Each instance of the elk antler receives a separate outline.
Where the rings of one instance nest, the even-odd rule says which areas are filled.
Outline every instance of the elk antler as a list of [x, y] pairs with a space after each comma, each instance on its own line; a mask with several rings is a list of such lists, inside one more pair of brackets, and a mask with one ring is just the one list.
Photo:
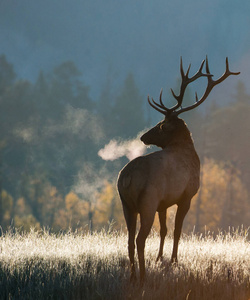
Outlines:
[[[178, 97], [171, 88], [172, 96], [177, 100], [177, 104], [171, 108], [167, 108], [162, 101], [162, 89], [161, 91], [159, 100], [160, 104], [156, 103], [152, 97], [152, 103], [148, 96], [148, 101], [151, 106], [158, 111], [164, 114], [164, 115], [168, 115], [174, 112], [177, 115], [192, 109], [200, 105], [207, 97], [213, 88], [215, 86], [225, 80], [228, 76], [233, 75], [237, 75], [241, 73], [239, 72], [234, 73], [229, 70], [228, 58], [226, 58], [226, 69], [223, 75], [217, 80], [213, 80], [212, 75], [209, 70], [208, 61], [207, 56], [205, 61], [203, 60], [199, 69], [196, 74], [189, 78], [189, 74], [191, 63], [189, 66], [185, 75], [183, 68], [182, 59], [181, 57], [180, 70], [182, 81]], [[208, 82], [207, 87], [202, 97], [198, 99], [197, 93], [195, 93], [196, 101], [193, 105], [176, 110], [182, 106], [183, 99], [186, 88], [188, 84], [201, 77], [207, 77]], [[203, 73], [202, 70], [206, 60], [206, 73]]]

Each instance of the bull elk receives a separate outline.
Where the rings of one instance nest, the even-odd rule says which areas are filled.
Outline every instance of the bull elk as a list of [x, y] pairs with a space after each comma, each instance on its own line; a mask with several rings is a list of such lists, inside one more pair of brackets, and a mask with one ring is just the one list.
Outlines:
[[[138, 157], [130, 162], [120, 171], [118, 179], [118, 190], [121, 200], [128, 231], [128, 251], [130, 262], [131, 272], [130, 281], [136, 280], [135, 262], [134, 258], [136, 225], [138, 213], [140, 216], [140, 228], [136, 240], [140, 274], [140, 282], [143, 283], [145, 276], [145, 263], [144, 254], [145, 242], [154, 221], [155, 213], [158, 212], [160, 227], [160, 246], [157, 260], [162, 259], [163, 252], [164, 240], [167, 233], [166, 220], [166, 216], [167, 208], [175, 204], [178, 206], [175, 219], [174, 240], [171, 261], [177, 262], [178, 245], [182, 229], [183, 221], [190, 207], [190, 203], [192, 198], [197, 192], [199, 188], [200, 166], [200, 161], [195, 149], [191, 134], [184, 121], [178, 117], [181, 113], [186, 112], [195, 108], [205, 101], [212, 89], [231, 75], [238, 75], [239, 73], [234, 73], [229, 70], [228, 58], [226, 58], [226, 69], [224, 74], [217, 80], [213, 80], [212, 75], [209, 70], [208, 61], [206, 57], [195, 75], [189, 78], [190, 64], [185, 74], [183, 69], [182, 58], [180, 64], [180, 71], [182, 80], [179, 95], [176, 95], [171, 88], [172, 93], [177, 102], [173, 107], [168, 108], [163, 104], [161, 91], [158, 103], [148, 98], [148, 102], [152, 107], [165, 116], [163, 120], [143, 135], [140, 140], [147, 145], [156, 145], [162, 149], [147, 155]], [[187, 85], [194, 81], [202, 77], [207, 78], [207, 87], [202, 97], [199, 100], [196, 92], [195, 95], [196, 101], [191, 105], [187, 107], [182, 107], [183, 98]], [[206, 73], [203, 73], [203, 67], [206, 60]]]

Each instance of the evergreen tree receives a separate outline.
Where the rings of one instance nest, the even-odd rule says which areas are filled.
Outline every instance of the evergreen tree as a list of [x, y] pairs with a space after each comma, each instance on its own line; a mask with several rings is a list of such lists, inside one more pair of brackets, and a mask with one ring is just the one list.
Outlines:
[[0, 95], [3, 95], [6, 90], [13, 84], [16, 78], [16, 74], [15, 74], [13, 66], [7, 61], [5, 55], [1, 54], [3, 55], [0, 55]]
[[125, 80], [124, 84], [119, 95], [115, 100], [113, 111], [113, 115], [112, 124], [113, 122], [114, 135], [119, 136], [125, 138], [129, 138], [133, 137], [140, 131], [144, 129], [146, 123], [145, 120], [143, 106], [144, 102], [142, 97], [140, 94], [135, 82], [133, 75], [130, 73]]
[[237, 102], [241, 102], [247, 104], [249, 104], [250, 102], [250, 95], [248, 95], [246, 91], [246, 87], [244, 83], [240, 80], [239, 80], [237, 85], [236, 88], [236, 94], [234, 95], [234, 99], [235, 98]]
[[108, 139], [112, 138], [114, 134], [113, 115], [113, 98], [111, 90], [112, 90], [112, 85], [111, 78], [108, 74], [106, 82], [101, 92], [100, 98], [97, 105], [97, 113], [100, 118], [99, 120], [100, 120], [101, 125], [104, 129], [106, 136], [107, 140]]

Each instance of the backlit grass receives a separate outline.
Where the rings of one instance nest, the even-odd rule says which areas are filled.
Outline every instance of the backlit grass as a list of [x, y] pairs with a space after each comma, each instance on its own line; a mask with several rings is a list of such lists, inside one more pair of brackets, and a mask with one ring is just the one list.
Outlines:
[[127, 236], [119, 232], [104, 231], [92, 234], [75, 233], [71, 232], [57, 235], [51, 234], [47, 231], [41, 231], [37, 232], [33, 230], [29, 233], [23, 234], [9, 232], [0, 238], [0, 299], [228, 299], [250, 300], [250, 245], [246, 231], [226, 233], [226, 235], [220, 234], [214, 238], [209, 234], [205, 236], [186, 235], [182, 237], [179, 247], [179, 265], [173, 265], [169, 263], [172, 247], [172, 238], [168, 237], [165, 244], [163, 261], [155, 263], [159, 244], [159, 236], [154, 231], [147, 240], [145, 252], [146, 252], [147, 281], [142, 288], [137, 284], [133, 285], [129, 284], [129, 264], [127, 252]]

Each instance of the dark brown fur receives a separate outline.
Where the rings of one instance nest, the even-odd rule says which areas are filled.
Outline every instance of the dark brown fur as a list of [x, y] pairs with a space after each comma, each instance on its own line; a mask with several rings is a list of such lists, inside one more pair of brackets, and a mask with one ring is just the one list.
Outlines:
[[185, 216], [189, 209], [191, 200], [198, 190], [199, 186], [200, 163], [189, 131], [184, 121], [176, 117], [167, 120], [167, 118], [141, 137], [141, 140], [146, 144], [154, 144], [162, 148], [162, 150], [134, 159], [121, 170], [118, 180], [118, 189], [122, 202], [125, 217], [129, 234], [129, 254], [131, 265], [131, 279], [135, 279], [134, 250], [135, 246], [134, 242], [135, 238], [136, 223], [137, 215], [140, 214], [141, 227], [136, 241], [137, 245], [140, 270], [140, 278], [142, 282], [145, 275], [145, 266], [144, 253], [145, 241], [151, 229], [156, 211], [158, 211], [161, 229], [160, 232], [161, 238], [160, 247], [157, 260], [162, 257], [163, 251], [164, 240], [167, 233], [166, 222], [166, 212], [167, 208], [175, 204], [178, 206], [174, 234], [174, 244], [171, 262], [177, 262], [177, 256], [178, 242], [180, 237], [182, 224]]

